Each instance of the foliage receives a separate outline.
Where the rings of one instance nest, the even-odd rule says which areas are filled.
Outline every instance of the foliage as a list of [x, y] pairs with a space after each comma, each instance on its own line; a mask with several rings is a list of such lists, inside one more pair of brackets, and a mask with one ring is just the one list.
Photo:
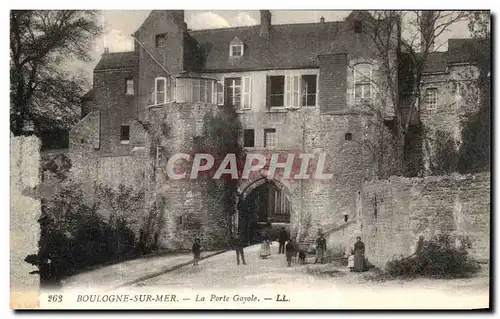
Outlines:
[[[448, 30], [454, 24], [467, 18], [469, 12], [455, 11], [395, 11], [388, 10], [374, 12], [372, 16], [366, 15], [363, 24], [363, 32], [368, 38], [377, 55], [379, 62], [376, 72], [378, 80], [372, 80], [377, 101], [372, 109], [381, 122], [389, 128], [390, 142], [394, 147], [395, 168], [393, 174], [408, 175], [409, 173], [406, 169], [405, 156], [406, 144], [409, 140], [405, 137], [410, 131], [422, 101], [421, 86], [422, 75], [430, 53], [440, 49], [434, 46], [437, 38]], [[385, 149], [375, 149], [375, 156], [379, 157], [384, 154]], [[404, 68], [400, 68], [399, 72], [395, 57], [404, 62]], [[391, 107], [394, 114], [392, 120], [387, 120], [386, 116]], [[384, 131], [377, 126], [378, 136], [382, 135]], [[399, 87], [399, 79], [402, 79], [403, 86]], [[401, 71], [406, 71], [402, 75]], [[381, 171], [379, 166], [379, 176]]]
[[[26, 256], [25, 261], [38, 267], [42, 285], [58, 284], [61, 278], [94, 265], [100, 265], [112, 262], [116, 262], [136, 256], [142, 252], [138, 249], [135, 236], [124, 214], [117, 215], [112, 213], [110, 218], [105, 218], [98, 210], [100, 203], [89, 205], [84, 203], [82, 190], [79, 185], [71, 184], [66, 186], [52, 199], [43, 203], [43, 216], [39, 221], [41, 228], [38, 254]], [[114, 201], [122, 196], [116, 192], [108, 193], [110, 201]], [[125, 205], [116, 207], [128, 209]], [[110, 206], [117, 204], [106, 203]]]
[[410, 277], [419, 276], [437, 278], [451, 278], [468, 277], [478, 272], [480, 268], [478, 264], [468, 255], [467, 249], [471, 248], [471, 244], [466, 238], [460, 237], [460, 245], [456, 246], [452, 237], [448, 234], [440, 234], [427, 241], [422, 241], [421, 245], [415, 254], [406, 258], [397, 258], [387, 263], [386, 268], [387, 273], [392, 276], [397, 276]]
[[[241, 124], [236, 113], [235, 109], [229, 106], [223, 106], [216, 114], [208, 113], [204, 116], [203, 135], [195, 141], [194, 151], [211, 154], [215, 159], [214, 170], [218, 167], [227, 154], [235, 154], [239, 172], [241, 172], [243, 166], [242, 161], [244, 158], [244, 151], [239, 142], [239, 135], [241, 131]], [[223, 204], [224, 215], [229, 237], [230, 223], [230, 217], [234, 212], [235, 203], [237, 195], [237, 179], [233, 179], [228, 174], [222, 175], [220, 180], [215, 180], [209, 177], [215, 172], [213, 171], [210, 174], [202, 175], [202, 179], [206, 183], [209, 196], [214, 199]]]
[[79, 74], [72, 76], [64, 68], [65, 63], [74, 59], [89, 61], [92, 40], [101, 33], [101, 29], [96, 20], [97, 12], [88, 10], [84, 11], [72, 10], [12, 10], [10, 14], [10, 75], [11, 79], [10, 94], [10, 100], [11, 130], [15, 136], [26, 134], [25, 120], [34, 125], [34, 133], [40, 136], [43, 131], [57, 127], [66, 128], [78, 121], [80, 97], [83, 93], [83, 83]]
[[49, 171], [53, 173], [59, 180], [63, 181], [67, 178], [71, 168], [72, 164], [70, 158], [64, 154], [59, 154], [52, 156], [42, 157], [42, 169], [41, 167], [42, 172]]

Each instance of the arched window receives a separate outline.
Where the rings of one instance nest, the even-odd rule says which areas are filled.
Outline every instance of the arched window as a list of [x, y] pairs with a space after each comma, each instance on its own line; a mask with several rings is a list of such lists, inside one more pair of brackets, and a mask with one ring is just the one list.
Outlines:
[[362, 63], [354, 66], [354, 72], [353, 76], [354, 80], [354, 96], [356, 100], [368, 99], [372, 99], [372, 65], [367, 63]]

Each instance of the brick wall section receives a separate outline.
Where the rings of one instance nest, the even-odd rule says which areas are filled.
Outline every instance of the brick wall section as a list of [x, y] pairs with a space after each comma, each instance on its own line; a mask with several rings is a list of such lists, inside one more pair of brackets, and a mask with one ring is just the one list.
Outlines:
[[322, 55], [318, 57], [320, 66], [320, 86], [319, 99], [322, 113], [327, 113], [333, 111], [338, 111], [346, 108], [347, 82], [347, 54], [332, 54], [330, 55]]
[[471, 255], [480, 260], [488, 260], [490, 252], [489, 242], [490, 238], [490, 173], [482, 173], [477, 175], [430, 176], [425, 178], [406, 178], [392, 177], [388, 180], [368, 182], [363, 185], [362, 216], [362, 227], [363, 239], [366, 245], [366, 254], [370, 261], [381, 268], [395, 255], [409, 256], [413, 253], [419, 236], [423, 236], [427, 239], [439, 233], [446, 232], [454, 236], [468, 236], [472, 243]]
[[151, 109], [149, 114], [150, 122], [150, 127], [147, 147], [150, 157], [156, 157], [156, 147], [160, 145], [163, 149], [162, 155], [165, 159], [161, 167], [155, 169], [155, 173], [150, 180], [151, 185], [148, 194], [160, 209], [163, 219], [159, 238], [161, 247], [169, 249], [190, 249], [195, 236], [200, 236], [204, 249], [219, 248], [227, 245], [226, 228], [226, 218], [220, 198], [213, 197], [209, 194], [207, 184], [201, 180], [176, 180], [168, 179], [166, 173], [162, 171], [169, 157], [176, 153], [182, 153], [193, 154], [193, 137], [202, 135], [203, 119], [208, 112], [217, 112], [217, 106], [208, 104], [171, 103], [160, 107]]
[[136, 99], [135, 95], [126, 95], [126, 79], [131, 78], [137, 79], [135, 67], [125, 69], [117, 69], [106, 71], [99, 70], [94, 73], [94, 111], [100, 111], [100, 145], [99, 154], [111, 154], [121, 155], [126, 154], [133, 148], [133, 144], [120, 144], [120, 129], [121, 125], [130, 125], [136, 117]]
[[97, 150], [100, 148], [100, 111], [94, 111], [88, 115], [79, 122], [70, 130], [69, 137], [70, 143], [69, 147], [71, 148], [73, 152], [77, 151], [81, 152], [85, 152]]

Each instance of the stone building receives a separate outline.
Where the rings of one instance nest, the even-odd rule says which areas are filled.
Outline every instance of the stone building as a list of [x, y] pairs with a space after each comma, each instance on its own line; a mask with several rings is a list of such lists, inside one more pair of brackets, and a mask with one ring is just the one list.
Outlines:
[[[156, 240], [163, 248], [187, 248], [193, 236], [200, 236], [207, 247], [226, 244], [230, 230], [242, 232], [250, 243], [256, 239], [261, 228], [286, 226], [294, 236], [306, 241], [320, 229], [324, 231], [360, 217], [356, 204], [362, 183], [376, 177], [379, 164], [366, 146], [375, 129], [369, 124], [381, 119], [372, 110], [379, 110], [384, 122], [393, 120], [393, 107], [389, 99], [384, 97], [386, 85], [376, 50], [365, 28], [374, 18], [366, 11], [353, 11], [344, 21], [297, 24], [273, 25], [270, 11], [262, 10], [260, 25], [232, 28], [192, 31], [187, 28], [183, 11], [162, 10], [152, 12], [133, 36], [135, 43], [135, 51], [114, 53], [105, 52], [95, 69], [93, 89], [84, 97], [84, 118], [70, 131], [70, 150], [75, 177], [89, 185], [95, 181], [116, 185], [123, 183], [146, 191], [145, 216], [150, 207], [156, 207], [159, 215]], [[238, 204], [230, 213], [218, 199], [207, 196], [208, 186], [204, 181], [168, 179], [162, 170], [169, 157], [177, 153], [192, 154], [197, 140], [203, 137], [203, 128], [207, 115], [223, 112], [225, 107], [232, 107], [241, 126], [240, 143], [248, 154], [326, 154], [324, 174], [333, 174], [330, 180], [302, 179], [266, 178], [265, 171], [250, 178], [238, 180]], [[397, 67], [398, 35], [391, 47], [392, 64]], [[433, 72], [425, 78], [432, 81]]]

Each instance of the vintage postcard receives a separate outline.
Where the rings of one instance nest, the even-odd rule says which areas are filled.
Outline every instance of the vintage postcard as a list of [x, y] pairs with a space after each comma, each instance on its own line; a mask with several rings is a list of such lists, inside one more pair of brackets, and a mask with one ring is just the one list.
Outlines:
[[349, 310], [368, 309], [490, 309], [491, 131], [491, 15], [489, 11], [389, 11], [385, 10], [323, 11], [272, 10], [226, 11], [155, 10], [139, 11], [11, 10], [10, 15], [10, 285], [12, 309], [310, 309]]

